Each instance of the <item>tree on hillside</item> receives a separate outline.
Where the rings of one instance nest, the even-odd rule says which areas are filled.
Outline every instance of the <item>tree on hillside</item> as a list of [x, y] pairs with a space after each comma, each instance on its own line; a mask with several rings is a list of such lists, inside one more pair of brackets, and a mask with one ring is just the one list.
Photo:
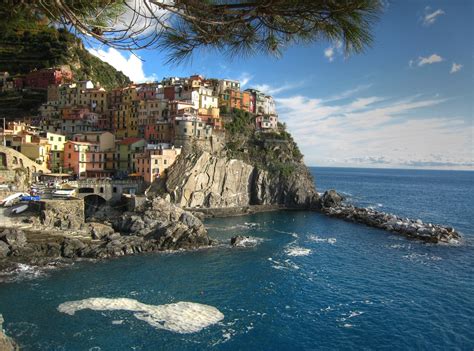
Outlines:
[[322, 40], [341, 43], [347, 54], [361, 52], [372, 42], [371, 27], [382, 11], [382, 0], [5, 0], [13, 6], [4, 6], [0, 11], [0, 15], [8, 22], [7, 27], [26, 25], [30, 23], [46, 23], [63, 26], [111, 47], [132, 50], [147, 48], [161, 48], [168, 51], [170, 61], [180, 61], [189, 57], [198, 48], [213, 48], [232, 55], [246, 55], [261, 52], [279, 55], [286, 46], [297, 43], [310, 43]]

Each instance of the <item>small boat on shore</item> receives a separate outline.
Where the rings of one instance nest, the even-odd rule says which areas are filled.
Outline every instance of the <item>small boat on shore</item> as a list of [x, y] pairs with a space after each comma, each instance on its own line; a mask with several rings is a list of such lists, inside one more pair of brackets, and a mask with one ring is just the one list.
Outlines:
[[26, 193], [18, 192], [20, 193], [17, 193], [10, 195], [4, 199], [2, 200], [1, 205], [5, 206], [3, 207], [8, 207], [12, 206], [15, 202], [19, 201], [21, 197], [28, 196], [30, 195]]
[[15, 207], [11, 209], [11, 214], [19, 214], [26, 211], [28, 209], [29, 205], [27, 204], [22, 204], [20, 205]]
[[74, 196], [75, 194], [75, 190], [77, 189], [58, 189], [52, 192], [52, 194], [53, 197], [64, 197], [69, 198]]

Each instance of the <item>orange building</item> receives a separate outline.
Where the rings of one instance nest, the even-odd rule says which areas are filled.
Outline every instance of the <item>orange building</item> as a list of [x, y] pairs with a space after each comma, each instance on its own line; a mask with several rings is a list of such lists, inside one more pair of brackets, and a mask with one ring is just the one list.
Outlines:
[[83, 177], [105, 177], [108, 173], [104, 171], [105, 169], [105, 160], [104, 153], [100, 151], [100, 145], [97, 143], [83, 142], [69, 141], [65, 143], [64, 151], [63, 168], [71, 171], [80, 178]]
[[137, 155], [135, 160], [136, 172], [142, 176], [145, 182], [150, 183], [159, 178], [165, 176], [165, 170], [171, 166], [175, 161], [177, 157], [181, 152], [181, 148], [168, 147], [170, 145], [162, 145], [149, 145], [145, 152]]

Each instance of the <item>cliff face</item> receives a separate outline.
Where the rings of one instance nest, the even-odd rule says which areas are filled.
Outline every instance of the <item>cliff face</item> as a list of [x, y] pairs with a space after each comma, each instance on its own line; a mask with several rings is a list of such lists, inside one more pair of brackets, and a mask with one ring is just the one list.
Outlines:
[[293, 208], [309, 208], [317, 205], [318, 198], [313, 181], [306, 167], [302, 163], [286, 178], [240, 160], [211, 154], [207, 152], [189, 154], [179, 159], [170, 170], [166, 184], [166, 190], [171, 196], [172, 201], [180, 206], [194, 208], [198, 207], [207, 208], [238, 207], [252, 205], [271, 205], [278, 204]]
[[291, 136], [285, 129], [284, 125], [280, 125], [277, 131], [263, 133], [255, 130], [255, 115], [235, 109], [232, 114], [223, 116], [227, 119], [225, 137], [215, 137], [223, 139], [222, 143], [211, 142], [214, 148], [205, 148], [195, 145], [186, 149], [172, 167], [168, 169], [167, 181], [159, 187], [152, 187], [170, 195], [172, 201], [181, 206], [192, 208], [214, 208], [239, 207], [253, 205], [281, 205], [290, 208], [319, 208], [319, 199], [312, 176], [303, 161], [303, 156]]

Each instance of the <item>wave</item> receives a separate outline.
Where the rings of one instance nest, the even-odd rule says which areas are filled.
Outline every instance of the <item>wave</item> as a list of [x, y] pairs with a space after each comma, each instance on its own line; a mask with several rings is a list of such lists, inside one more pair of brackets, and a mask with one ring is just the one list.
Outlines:
[[274, 260], [274, 259], [270, 257], [268, 260], [273, 263], [272, 266], [272, 268], [279, 270], [298, 270], [300, 267], [288, 259], [287, 259], [283, 261]]
[[157, 329], [162, 329], [182, 334], [199, 332], [199, 331], [224, 319], [224, 315], [216, 308], [212, 306], [190, 302], [180, 302], [169, 304], [155, 306], [142, 303], [136, 300], [127, 298], [87, 298], [89, 299], [65, 302], [58, 306], [58, 311], [69, 315], [73, 315], [78, 311], [86, 309], [97, 311], [108, 311], [123, 310], [133, 312], [134, 317], [147, 323]]
[[288, 247], [285, 251], [285, 253], [289, 256], [306, 256], [312, 253], [311, 249], [301, 247], [297, 246], [292, 246], [294, 247]]
[[316, 235], [310, 235], [309, 234], [308, 239], [315, 242], [328, 243], [332, 245], [334, 245], [337, 241], [337, 239], [335, 238], [322, 238]]
[[68, 266], [73, 264], [71, 263], [52, 262], [45, 265], [31, 265], [23, 263], [18, 263], [12, 264], [6, 267], [1, 269], [0, 274], [0, 282], [4, 282], [7, 283], [28, 280], [32, 280], [48, 276], [48, 272], [58, 268]]

